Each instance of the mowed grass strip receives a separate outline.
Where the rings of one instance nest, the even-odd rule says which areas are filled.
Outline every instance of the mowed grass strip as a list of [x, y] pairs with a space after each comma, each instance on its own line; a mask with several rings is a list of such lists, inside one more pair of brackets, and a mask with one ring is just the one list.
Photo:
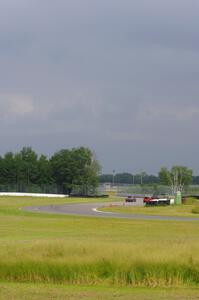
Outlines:
[[8, 300], [6, 299], [14, 300], [47, 300], [51, 299], [56, 300], [63, 300], [67, 299], [74, 300], [84, 299], [111, 300], [115, 299], [120, 300], [169, 300], [197, 300], [198, 298], [199, 289], [196, 288], [192, 289], [181, 288], [169, 289], [162, 289], [158, 288], [154, 289], [140, 288], [112, 287], [102, 286], [77, 286], [50, 284], [37, 284], [15, 283], [0, 283], [0, 300]]
[[[80, 217], [26, 213], [25, 214], [17, 208], [24, 205], [25, 199], [0, 199], [0, 204], [3, 211], [0, 220], [0, 280], [12, 282], [59, 283], [96, 285], [105, 284], [120, 286], [148, 286], [152, 287], [173, 286], [198, 286], [199, 282], [199, 222], [150, 221], [134, 220], [126, 220]], [[10, 205], [8, 213], [3, 209]], [[56, 203], [57, 199], [51, 199], [52, 204]]]

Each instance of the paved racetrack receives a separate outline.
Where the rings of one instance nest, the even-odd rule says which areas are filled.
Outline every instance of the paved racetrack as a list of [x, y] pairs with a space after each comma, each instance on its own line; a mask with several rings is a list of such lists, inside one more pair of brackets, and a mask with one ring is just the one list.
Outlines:
[[75, 215], [84, 216], [99, 217], [108, 218], [112, 218], [133, 219], [154, 220], [187, 221], [199, 221], [199, 218], [184, 217], [166, 216], [160, 216], [137, 214], [126, 214], [107, 212], [102, 212], [96, 209], [98, 208], [109, 205], [111, 205], [107, 203], [82, 203], [78, 204], [63, 204], [57, 205], [37, 206], [27, 207], [23, 208], [23, 210], [33, 212], [39, 212], [55, 214]]

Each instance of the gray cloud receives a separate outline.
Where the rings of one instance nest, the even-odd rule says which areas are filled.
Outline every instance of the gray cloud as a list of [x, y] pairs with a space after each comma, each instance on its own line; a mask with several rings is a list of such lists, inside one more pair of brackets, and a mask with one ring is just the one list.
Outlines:
[[1, 154], [10, 149], [14, 151], [25, 145], [30, 145], [40, 152], [50, 154], [59, 148], [86, 145], [94, 150], [102, 164], [104, 172], [113, 170], [134, 172], [142, 170], [157, 172], [162, 165], [182, 164], [192, 167], [197, 173], [198, 167], [196, 154], [198, 150], [197, 134], [199, 111], [199, 92], [198, 88], [199, 72], [199, 61], [198, 16], [199, 2], [195, 0], [175, 0], [171, 1], [147, 0], [132, 1], [108, 0], [80, 0], [42, 0], [2, 0], [0, 4], [0, 120]]

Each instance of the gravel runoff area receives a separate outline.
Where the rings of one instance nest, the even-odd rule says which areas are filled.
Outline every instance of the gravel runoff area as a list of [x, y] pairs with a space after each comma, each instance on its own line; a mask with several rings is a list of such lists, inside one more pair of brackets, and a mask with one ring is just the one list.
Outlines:
[[[155, 220], [178, 221], [199, 221], [199, 218], [184, 217], [166, 216], [151, 215], [135, 214], [127, 214], [108, 212], [104, 212], [100, 211], [100, 207], [105, 206], [110, 206], [110, 204], [104, 203], [80, 203], [78, 204], [67, 204], [53, 205], [37, 206], [27, 207], [23, 208], [23, 210], [31, 212], [56, 214], [69, 215], [87, 216], [94, 217], [112, 218], [131, 219]], [[117, 202], [117, 205], [122, 205], [123, 203], [124, 202], [120, 203]], [[116, 203], [112, 203], [112, 205], [116, 204]]]

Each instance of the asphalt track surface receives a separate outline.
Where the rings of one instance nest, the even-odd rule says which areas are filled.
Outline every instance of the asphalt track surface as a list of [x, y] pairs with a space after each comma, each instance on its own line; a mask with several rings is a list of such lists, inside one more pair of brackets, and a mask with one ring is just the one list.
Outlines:
[[110, 204], [106, 203], [81, 203], [77, 204], [63, 204], [57, 205], [37, 206], [27, 207], [23, 208], [23, 210], [31, 212], [44, 213], [54, 214], [71, 215], [91, 217], [106, 218], [118, 218], [122, 219], [153, 220], [177, 221], [199, 221], [199, 218], [184, 217], [166, 216], [151, 215], [137, 214], [127, 214], [108, 212], [104, 212], [100, 211], [100, 207], [105, 206], [110, 206]]

